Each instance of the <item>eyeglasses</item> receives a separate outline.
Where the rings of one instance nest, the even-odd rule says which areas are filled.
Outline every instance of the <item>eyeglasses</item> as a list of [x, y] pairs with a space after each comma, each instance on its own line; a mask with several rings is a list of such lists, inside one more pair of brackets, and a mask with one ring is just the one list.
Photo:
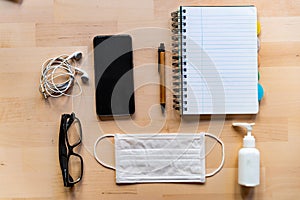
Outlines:
[[66, 187], [71, 187], [82, 179], [83, 171], [83, 160], [81, 156], [77, 153], [80, 149], [79, 146], [82, 141], [82, 131], [81, 124], [78, 118], [76, 118], [74, 113], [69, 114], [63, 114], [61, 118], [60, 130], [59, 135], [59, 159], [65, 188]]

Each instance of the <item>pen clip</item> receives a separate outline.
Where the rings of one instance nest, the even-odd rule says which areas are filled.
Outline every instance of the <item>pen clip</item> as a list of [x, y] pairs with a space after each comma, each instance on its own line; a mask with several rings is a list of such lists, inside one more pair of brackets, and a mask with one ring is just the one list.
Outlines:
[[164, 43], [160, 43], [160, 46], [158, 48], [158, 71], [160, 74], [160, 66], [161, 68], [160, 64], [161, 66], [160, 53], [165, 51], [165, 48]]
[[160, 73], [160, 51], [158, 49], [158, 73]]

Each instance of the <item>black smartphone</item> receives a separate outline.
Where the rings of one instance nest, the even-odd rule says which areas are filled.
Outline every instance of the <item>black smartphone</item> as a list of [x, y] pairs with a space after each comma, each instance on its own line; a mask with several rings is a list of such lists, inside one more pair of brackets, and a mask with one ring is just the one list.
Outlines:
[[94, 51], [94, 62], [96, 97], [96, 112], [100, 119], [103, 119], [107, 117], [124, 116], [129, 116], [135, 113], [134, 87], [133, 72], [133, 63], [132, 40], [130, 35], [106, 35], [104, 36], [96, 36], [93, 41]]

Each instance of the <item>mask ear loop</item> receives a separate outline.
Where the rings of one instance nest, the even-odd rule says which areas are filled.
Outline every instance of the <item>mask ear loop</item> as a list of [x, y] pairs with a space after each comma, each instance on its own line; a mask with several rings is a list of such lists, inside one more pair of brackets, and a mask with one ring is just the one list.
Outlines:
[[224, 143], [218, 138], [216, 136], [209, 133], [205, 133], [205, 137], [206, 136], [210, 137], [214, 139], [218, 142], [219, 142], [222, 148], [222, 160], [218, 168], [214, 171], [205, 175], [207, 177], [209, 177], [213, 176], [219, 172], [222, 168], [224, 164], [225, 156], [225, 152]]
[[94, 145], [94, 157], [98, 163], [99, 163], [103, 166], [107, 168], [115, 170], [115, 167], [105, 163], [101, 160], [100, 159], [97, 155], [96, 148], [99, 142], [103, 139], [107, 137], [115, 137], [115, 135], [113, 134], [107, 134], [100, 136], [96, 141]]

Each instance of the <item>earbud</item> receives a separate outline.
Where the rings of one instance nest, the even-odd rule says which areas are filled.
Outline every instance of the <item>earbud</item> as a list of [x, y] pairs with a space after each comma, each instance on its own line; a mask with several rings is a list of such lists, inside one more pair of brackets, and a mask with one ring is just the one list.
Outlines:
[[[82, 82], [86, 83], [87, 81], [88, 83], [89, 78], [88, 73], [82, 69], [75, 67], [75, 70], [80, 73], [82, 74], [81, 77]], [[78, 51], [74, 52], [72, 55], [68, 56], [71, 58], [69, 59], [74, 59], [75, 61], [79, 61], [82, 57], [82, 52]]]
[[76, 52], [75, 52], [69, 57], [72, 59], [76, 59], [74, 60], [79, 61], [82, 57], [82, 52], [78, 51]]
[[82, 69], [75, 67], [75, 70], [80, 73], [82, 74], [81, 77], [82, 82], [86, 83], [87, 81], [88, 83], [89, 78], [88, 73]]

